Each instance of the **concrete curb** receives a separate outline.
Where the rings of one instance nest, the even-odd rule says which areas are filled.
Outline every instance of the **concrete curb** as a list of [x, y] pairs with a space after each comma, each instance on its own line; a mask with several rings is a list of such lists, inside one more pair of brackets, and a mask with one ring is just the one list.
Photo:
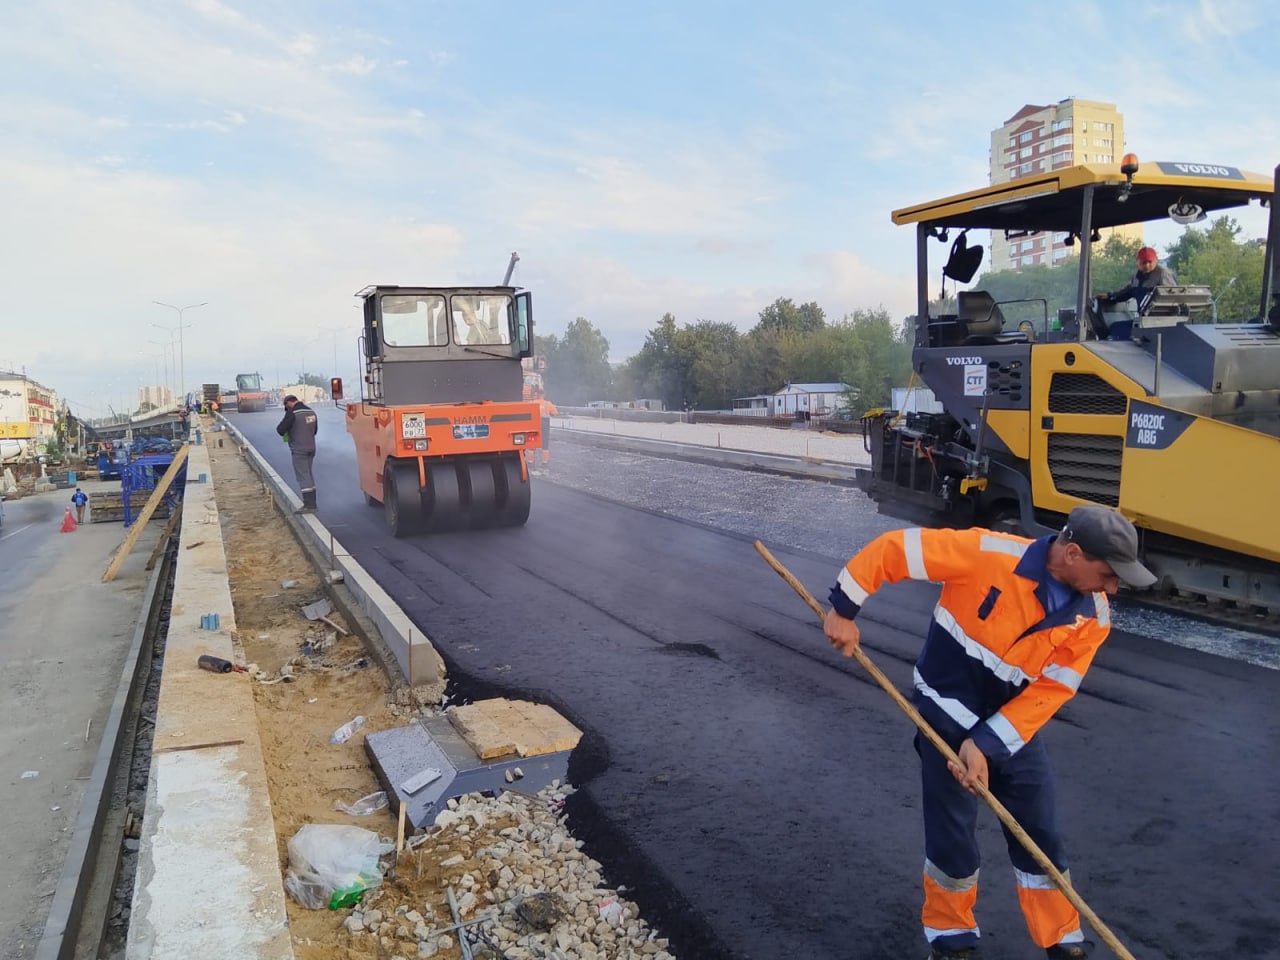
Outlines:
[[[34, 960], [63, 960], [72, 956], [82, 932], [83, 908], [101, 853], [101, 836], [110, 806], [110, 795], [118, 773], [118, 763], [124, 740], [126, 717], [143, 664], [148, 662], [152, 646], [150, 640], [161, 606], [160, 585], [168, 575], [171, 562], [167, 556], [156, 567], [148, 581], [141, 604], [141, 612], [122, 668], [120, 681], [113, 699], [53, 899], [43, 933], [34, 954]], [[101, 927], [91, 933], [94, 952], [101, 941], [107, 915], [100, 916]], [[116, 859], [108, 873], [114, 879], [119, 859], [119, 843], [106, 854]]]
[[292, 489], [242, 434], [226, 421], [222, 420], [225, 430], [240, 445], [254, 470], [271, 488], [296, 533], [301, 532], [305, 546], [313, 556], [328, 558], [331, 569], [341, 573], [343, 587], [349, 592], [373, 626], [393, 661], [410, 686], [429, 685], [445, 680], [446, 668], [443, 660], [427, 635], [415, 627], [408, 616], [314, 514], [294, 514], [302, 502]]
[[659, 457], [727, 468], [749, 470], [799, 478], [825, 481], [846, 486], [856, 486], [857, 465], [819, 459], [799, 459], [793, 456], [645, 438], [626, 435], [553, 426], [553, 435], [560, 441], [649, 454]]

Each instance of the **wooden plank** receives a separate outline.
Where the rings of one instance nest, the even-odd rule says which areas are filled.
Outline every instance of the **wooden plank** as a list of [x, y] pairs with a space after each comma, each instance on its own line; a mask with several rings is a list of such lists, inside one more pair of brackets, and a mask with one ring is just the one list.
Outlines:
[[455, 728], [482, 760], [515, 754], [524, 757], [569, 750], [576, 746], [581, 737], [581, 731], [547, 705], [503, 699], [496, 699], [450, 708], [448, 715]]
[[107, 582], [112, 580], [145, 526], [163, 499], [164, 494], [172, 485], [188, 455], [188, 446], [184, 444], [175, 456], [165, 473], [162, 481], [157, 484], [142, 512], [133, 525], [103, 574], [102, 581]]
[[147, 562], [145, 569], [149, 571], [153, 569], [155, 563], [170, 538], [177, 523], [182, 513], [182, 504], [179, 503], [178, 508], [172, 512]]

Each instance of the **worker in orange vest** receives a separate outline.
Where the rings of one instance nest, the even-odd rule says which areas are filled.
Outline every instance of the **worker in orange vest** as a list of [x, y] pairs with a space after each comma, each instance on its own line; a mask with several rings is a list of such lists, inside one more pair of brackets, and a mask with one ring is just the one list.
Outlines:
[[550, 418], [554, 415], [558, 415], [558, 411], [554, 404], [543, 396], [539, 401], [541, 412], [541, 433], [542, 437], [541, 462], [545, 467], [549, 462], [549, 447], [551, 436]]
[[[861, 643], [857, 617], [864, 603], [884, 584], [907, 579], [942, 582], [942, 591], [914, 670], [914, 705], [965, 764], [961, 770], [917, 734], [915, 747], [921, 761], [925, 842], [922, 924], [934, 960], [972, 960], [981, 940], [974, 913], [979, 872], [974, 781], [983, 783], [1008, 809], [1062, 873], [1069, 867], [1055, 812], [1055, 785], [1044, 741], [1035, 734], [1078, 689], [1110, 627], [1109, 599], [1122, 580], [1138, 589], [1151, 586], [1158, 579], [1138, 559], [1138, 531], [1124, 515], [1100, 504], [1073, 507], [1061, 532], [1033, 540], [980, 529], [904, 529], [883, 533], [857, 552], [839, 572], [823, 627], [831, 645], [850, 657]], [[1018, 900], [1031, 938], [1049, 960], [1083, 960], [1089, 953], [1077, 911], [1029, 854], [1009, 837], [1007, 846], [1015, 871]]]
[[544, 470], [549, 462], [549, 446], [551, 437], [550, 424], [550, 417], [558, 414], [558, 410], [552, 402], [540, 396], [537, 400], [540, 408], [540, 418], [541, 440], [540, 456], [535, 460], [534, 449], [526, 450], [526, 458], [528, 466], [531, 470], [538, 462]]

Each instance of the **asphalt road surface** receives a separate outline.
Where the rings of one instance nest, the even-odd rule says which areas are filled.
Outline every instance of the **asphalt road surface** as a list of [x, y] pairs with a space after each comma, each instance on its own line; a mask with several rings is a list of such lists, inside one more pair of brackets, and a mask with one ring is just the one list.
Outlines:
[[[687, 960], [905, 957], [925, 954], [918, 918], [923, 851], [911, 726], [886, 695], [853, 663], [829, 651], [808, 610], [738, 532], [633, 507], [537, 478], [526, 528], [393, 540], [357, 487], [353, 449], [337, 410], [322, 406], [316, 473], [321, 518], [440, 648], [459, 696], [512, 695], [550, 702], [587, 732], [570, 768], [577, 792], [570, 822], [615, 883], [624, 883]], [[1273, 908], [1280, 837], [1280, 672], [1116, 631], [1101, 651], [1079, 694], [1042, 733], [1054, 757], [1074, 883], [1086, 901], [1138, 957], [1227, 958], [1280, 956], [1280, 923]], [[874, 596], [861, 618], [865, 650], [904, 691], [937, 590], [925, 584], [902, 584]], [[1036, 958], [1016, 906], [1012, 875], [995, 818], [984, 814], [979, 835], [985, 858], [978, 910], [987, 960]], [[231, 417], [285, 478], [293, 479], [286, 448], [274, 432], [278, 411]], [[773, 552], [822, 600], [841, 559], [779, 546]], [[712, 499], [722, 470], [670, 462], [671, 472], [694, 471]], [[739, 503], [739, 511], [757, 511], [766, 530], [777, 503]], [[590, 453], [594, 470], [611, 455]]]
[[[121, 523], [84, 523], [73, 534], [59, 532], [71, 490], [57, 490], [6, 502], [4, 523], [0, 528], [0, 706], [5, 720], [0, 743], [0, 808], [5, 812], [0, 834], [0, 863], [5, 864], [6, 892], [0, 903], [0, 956], [8, 960], [31, 957], [42, 933], [112, 702], [118, 688], [150, 574], [144, 568], [164, 521], [149, 524], [110, 584], [100, 579], [127, 532]], [[84, 491], [119, 489], [120, 484], [91, 479], [81, 484]]]

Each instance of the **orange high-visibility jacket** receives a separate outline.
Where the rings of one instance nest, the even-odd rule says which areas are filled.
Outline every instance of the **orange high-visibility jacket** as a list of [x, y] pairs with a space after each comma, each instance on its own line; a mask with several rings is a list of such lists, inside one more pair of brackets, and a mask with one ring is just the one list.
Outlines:
[[911, 528], [888, 532], [876, 538], [847, 562], [831, 592], [832, 606], [842, 615], [853, 619], [867, 598], [884, 583], [910, 579], [942, 582], [942, 591], [914, 672], [915, 700], [921, 711], [949, 741], [970, 736], [987, 757], [1001, 758], [1017, 752], [1077, 689], [1098, 648], [1109, 633], [1109, 606], [1105, 593], [1083, 595], [1070, 590], [1068, 603], [1046, 616], [1049, 593], [1045, 563], [1052, 535], [1035, 541], [976, 528], [964, 530]]

